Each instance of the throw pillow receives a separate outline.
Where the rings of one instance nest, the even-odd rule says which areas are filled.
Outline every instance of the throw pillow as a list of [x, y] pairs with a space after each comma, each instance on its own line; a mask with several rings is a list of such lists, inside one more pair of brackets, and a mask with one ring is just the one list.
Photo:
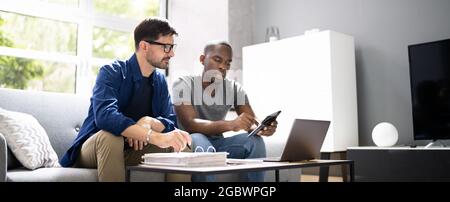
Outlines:
[[20, 163], [25, 167], [29, 169], [35, 169], [41, 167], [60, 167], [57, 155], [51, 145], [47, 134], [45, 130], [33, 116], [23, 113], [10, 111], [0, 108], [0, 131], [5, 137], [7, 144]]

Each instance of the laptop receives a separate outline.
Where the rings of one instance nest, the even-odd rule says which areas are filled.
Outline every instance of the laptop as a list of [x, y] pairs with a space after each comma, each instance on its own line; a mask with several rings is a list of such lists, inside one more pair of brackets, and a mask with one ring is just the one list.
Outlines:
[[281, 157], [272, 157], [264, 158], [263, 161], [276, 162], [284, 162], [288, 161], [292, 162], [297, 161], [311, 160], [319, 157], [320, 151], [329, 127], [330, 121], [313, 120], [299, 119], [295, 119], [291, 130], [285, 146], [283, 151]]

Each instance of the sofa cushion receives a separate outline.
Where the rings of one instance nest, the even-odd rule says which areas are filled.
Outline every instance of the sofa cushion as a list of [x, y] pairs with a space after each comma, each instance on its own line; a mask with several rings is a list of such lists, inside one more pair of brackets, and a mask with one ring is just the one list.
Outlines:
[[14, 154], [16, 158], [20, 161], [22, 165], [29, 169], [35, 169], [41, 167], [59, 167], [58, 158], [50, 143], [49, 139], [45, 131], [36, 119], [31, 115], [23, 113], [10, 111], [0, 108], [0, 131], [4, 136], [9, 147]]
[[79, 95], [64, 93], [60, 93], [33, 91], [0, 88], [0, 107], [8, 110], [21, 112], [29, 114], [36, 118], [46, 131], [51, 143], [59, 158], [61, 158], [71, 145], [77, 134], [83, 120], [86, 118], [90, 102], [89, 101], [89, 96], [85, 95]]
[[97, 169], [77, 168], [41, 168], [31, 171], [25, 168], [20, 168], [18, 169], [9, 170], [7, 174], [7, 181], [14, 182], [94, 182], [98, 181], [97, 173]]

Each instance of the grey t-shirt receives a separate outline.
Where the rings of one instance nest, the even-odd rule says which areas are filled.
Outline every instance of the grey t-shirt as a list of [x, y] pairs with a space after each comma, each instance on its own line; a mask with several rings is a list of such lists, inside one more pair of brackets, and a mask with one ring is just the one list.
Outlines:
[[[248, 104], [248, 99], [244, 90], [240, 84], [232, 80], [226, 79], [215, 82], [203, 89], [202, 84], [202, 76], [185, 76], [178, 79], [174, 82], [172, 94], [174, 105], [184, 104], [187, 105], [192, 105], [197, 113], [198, 118], [213, 121], [224, 120], [229, 110], [234, 106], [243, 105]], [[180, 129], [184, 129], [179, 121], [178, 121]], [[211, 95], [213, 91], [215, 91], [215, 96]]]

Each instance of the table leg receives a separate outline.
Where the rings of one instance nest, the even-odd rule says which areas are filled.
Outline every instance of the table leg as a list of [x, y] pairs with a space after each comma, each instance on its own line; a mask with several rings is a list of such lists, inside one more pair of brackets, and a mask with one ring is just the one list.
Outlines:
[[126, 169], [126, 170], [125, 182], [130, 182], [130, 173], [131, 175], [130, 171], [131, 173], [130, 169]]
[[[319, 178], [319, 182], [328, 182], [329, 170], [329, 166], [320, 166]], [[332, 155], [328, 152], [323, 152], [321, 153], [321, 157], [320, 159], [328, 160], [330, 159], [330, 155]]]
[[350, 182], [354, 182], [355, 178], [354, 169], [354, 162], [352, 162], [349, 164], [350, 176]]
[[[348, 182], [348, 178], [347, 167], [345, 164], [341, 166], [341, 175], [343, 179], [343, 182]], [[341, 152], [340, 155], [340, 159], [342, 160], [346, 159], [346, 152]]]
[[277, 168], [275, 171], [275, 181], [278, 182], [280, 181], [279, 176], [279, 171]]

